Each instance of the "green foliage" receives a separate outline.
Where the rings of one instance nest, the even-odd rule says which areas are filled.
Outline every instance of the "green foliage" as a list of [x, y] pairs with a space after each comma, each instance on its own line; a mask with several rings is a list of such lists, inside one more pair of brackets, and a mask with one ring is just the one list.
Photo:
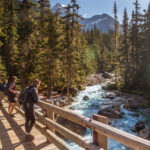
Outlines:
[[2, 45], [3, 44], [1, 38], [2, 40], [3, 35], [4, 37], [3, 28], [3, 16], [4, 8], [3, 10], [4, 6], [3, 8], [3, 3], [4, 2], [0, 1], [0, 49]]
[[2, 60], [2, 59], [0, 55], [0, 79], [6, 79], [7, 75], [6, 68]]
[[21, 87], [24, 87], [32, 82], [36, 78], [42, 79], [43, 87], [48, 89], [48, 96], [50, 97], [53, 89], [58, 90], [67, 89], [67, 93], [69, 96], [71, 88], [78, 88], [86, 82], [86, 76], [93, 73], [106, 72], [115, 72], [116, 85], [111, 88], [117, 88], [121, 90], [126, 90], [131, 88], [141, 88], [146, 91], [150, 86], [150, 27], [150, 4], [147, 10], [145, 10], [145, 14], [141, 14], [138, 0], [134, 4], [135, 8], [133, 12], [131, 21], [129, 22], [126, 9], [125, 8], [123, 20], [122, 31], [120, 33], [117, 15], [117, 5], [115, 1], [114, 6], [114, 22], [115, 30], [107, 33], [102, 33], [95, 24], [93, 29], [85, 31], [80, 24], [81, 17], [78, 12], [80, 7], [75, 0], [71, 0], [71, 3], [66, 8], [66, 14], [64, 17], [60, 17], [58, 12], [55, 14], [51, 12], [49, 0], [39, 0], [35, 3], [34, 0], [24, 0], [20, 1], [16, 0], [9, 0], [0, 2], [0, 63], [2, 78], [6, 76], [6, 70], [9, 77], [16, 74], [19, 78], [21, 83]]
[[0, 23], [1, 23], [2, 27], [1, 32], [2, 33], [1, 36], [2, 42], [3, 44], [0, 50], [0, 54], [3, 56], [5, 64], [6, 64], [6, 68], [9, 76], [13, 76], [11, 75], [16, 74], [16, 60], [18, 52], [17, 45], [18, 34], [17, 31], [17, 17], [15, 9], [14, 2], [13, 0], [8, 0], [7, 3], [1, 2], [3, 9], [1, 9], [2, 11], [2, 15], [1, 19], [2, 19]]
[[67, 88], [67, 95], [70, 95], [70, 89], [73, 88], [77, 87], [79, 84], [83, 84], [85, 80], [84, 81], [86, 72], [85, 74], [84, 65], [85, 67], [84, 59], [86, 55], [85, 52], [85, 41], [81, 32], [81, 26], [79, 22], [81, 18], [82, 17], [78, 14], [79, 6], [76, 2], [76, 0], [72, 0], [71, 2], [71, 6], [70, 3], [67, 8], [66, 6], [66, 14], [64, 18], [65, 28], [65, 38], [64, 60], [65, 58], [64, 65], [65, 66], [64, 68], [66, 76]]

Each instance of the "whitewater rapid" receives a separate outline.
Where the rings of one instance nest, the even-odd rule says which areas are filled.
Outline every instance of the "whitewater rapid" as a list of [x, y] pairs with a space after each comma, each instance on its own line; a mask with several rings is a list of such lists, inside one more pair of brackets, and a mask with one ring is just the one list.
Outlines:
[[[113, 94], [115, 93], [104, 90], [102, 90], [102, 86], [104, 85], [95, 85], [93, 86], [89, 86], [83, 91], [82, 91], [75, 97], [74, 98], [76, 101], [70, 106], [68, 106], [68, 108], [81, 115], [86, 116], [90, 118], [92, 117], [92, 114], [97, 114], [98, 111], [110, 106], [118, 101], [122, 97], [114, 97], [116, 98], [112, 101], [108, 99], [104, 98], [106, 96], [103, 96], [108, 94], [115, 95]], [[122, 111], [125, 113], [122, 119], [109, 119], [109, 122], [111, 122], [111, 126], [115, 127], [121, 130], [125, 131], [129, 133], [134, 134], [131, 130], [134, 126], [137, 121], [141, 120], [145, 122], [147, 121], [145, 117], [141, 115], [137, 115], [136, 116], [137, 112], [130, 112], [122, 108]], [[108, 143], [109, 150], [131, 150], [130, 148], [126, 147], [125, 146], [110, 139], [109, 138]], [[92, 134], [91, 130], [87, 130], [84, 138], [90, 141], [92, 141]], [[70, 141], [67, 142], [72, 146], [72, 150], [82, 150], [84, 149], [75, 144]], [[83, 99], [84, 96], [88, 96], [89, 98], [89, 100], [85, 101]], [[140, 114], [140, 112], [137, 113]]]

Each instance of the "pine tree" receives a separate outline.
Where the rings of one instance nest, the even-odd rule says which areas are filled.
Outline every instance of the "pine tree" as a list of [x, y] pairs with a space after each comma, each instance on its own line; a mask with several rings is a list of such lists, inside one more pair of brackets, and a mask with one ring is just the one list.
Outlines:
[[0, 55], [0, 79], [5, 79], [7, 76], [6, 68], [2, 60], [2, 57]]
[[21, 80], [21, 84], [22, 88], [33, 81], [33, 79], [37, 77], [38, 75], [38, 73], [36, 71], [39, 59], [39, 50], [37, 47], [39, 33], [38, 28], [38, 20], [37, 22], [38, 15], [35, 3], [32, 2], [32, 0], [23, 0], [20, 5], [19, 20], [19, 26], [18, 30], [19, 34], [19, 45], [18, 64], [19, 76]]
[[16, 67], [16, 60], [18, 52], [17, 43], [18, 38], [17, 29], [17, 21], [16, 10], [14, 6], [14, 1], [12, 0], [7, 0], [7, 3], [4, 3], [3, 24], [3, 30], [4, 34], [3, 41], [3, 45], [1, 49], [2, 50], [1, 53], [4, 58], [4, 60], [6, 64], [7, 71], [9, 76], [10, 77], [15, 74], [17, 74]]
[[3, 30], [3, 19], [4, 9], [3, 5], [4, 6], [2, 1], [0, 1], [0, 49], [3, 43], [2, 40], [1, 40], [4, 35]]
[[[44, 37], [46, 37], [46, 30], [48, 23], [48, 17], [51, 12], [50, 9], [50, 1], [48, 0], [38, 0], [39, 7], [40, 13], [39, 21], [39, 25], [40, 29], [39, 27], [40, 33], [41, 35], [40, 36], [42, 41], [40, 42], [44, 42]], [[44, 46], [43, 44], [42, 47]]]
[[72, 68], [72, 55], [71, 44], [71, 40], [72, 40], [70, 35], [71, 31], [71, 22], [70, 24], [71, 20], [71, 7], [69, 4], [66, 8], [66, 16], [64, 17], [65, 21], [65, 30], [66, 34], [65, 38], [66, 44], [66, 61], [65, 63], [66, 69], [67, 85], [67, 95], [71, 94], [70, 93], [71, 84], [72, 74], [71, 70]]
[[70, 89], [76, 87], [84, 80], [85, 71], [84, 73], [83, 67], [84, 65], [83, 58], [85, 55], [83, 46], [84, 40], [81, 33], [81, 26], [79, 22], [79, 19], [81, 19], [80, 15], [78, 14], [79, 6], [76, 2], [76, 0], [72, 0], [71, 3], [72, 4], [67, 6], [69, 7], [66, 7], [66, 16], [64, 17], [65, 23], [65, 30], [66, 34], [65, 38], [66, 44], [66, 52], [65, 50], [66, 58], [66, 62], [65, 64], [66, 68], [67, 86], [67, 94], [69, 97], [70, 93]]
[[42, 79], [47, 86], [48, 94], [47, 92], [48, 97], [50, 97], [56, 81], [57, 80], [61, 69], [60, 67], [61, 65], [60, 56], [63, 51], [62, 45], [63, 41], [62, 34], [63, 36], [63, 29], [60, 20], [61, 20], [57, 14], [49, 14], [48, 21], [47, 35], [48, 42], [47, 43], [45, 49], [43, 53], [42, 62], [40, 72], [40, 76], [41, 74], [43, 78]]
[[149, 43], [150, 35], [150, 2], [147, 10], [145, 13], [144, 17], [145, 19], [144, 26], [143, 31], [144, 29], [144, 51], [142, 53], [142, 65], [141, 69], [143, 74], [142, 79], [143, 79], [143, 83], [148, 90], [150, 86], [150, 58], [149, 60], [150, 56], [150, 41]]
[[114, 24], [115, 28], [114, 35], [114, 46], [113, 61], [114, 65], [115, 79], [115, 83], [117, 84], [118, 69], [118, 56], [116, 55], [118, 55], [119, 41], [119, 26], [117, 14], [117, 5], [115, 0], [114, 5], [114, 16], [115, 20]]
[[128, 82], [129, 78], [129, 47], [128, 32], [129, 29], [128, 24], [128, 20], [127, 11], [125, 7], [124, 13], [123, 28], [123, 36], [122, 47], [123, 53], [122, 51], [123, 63], [122, 61], [123, 65], [122, 67], [123, 67], [125, 71], [122, 71], [123, 75], [123, 80], [124, 78], [125, 85], [128, 85], [129, 81]]
[[139, 5], [138, 0], [136, 0], [135, 4], [134, 2], [135, 7], [134, 22], [134, 29], [135, 33], [134, 31], [135, 43], [135, 57], [134, 55], [135, 59], [136, 73], [137, 78], [138, 78], [139, 70], [141, 66], [140, 67], [141, 63], [141, 47], [142, 49], [141, 44], [142, 46], [141, 39], [141, 18], [140, 9]]
[[129, 58], [130, 64], [130, 73], [129, 77], [130, 85], [133, 86], [138, 82], [139, 84], [139, 77], [141, 72], [140, 67], [141, 69], [141, 58], [143, 46], [142, 47], [143, 43], [142, 26], [141, 27], [142, 22], [141, 18], [140, 9], [139, 5], [138, 0], [135, 0], [137, 1], [133, 4], [135, 5], [135, 9], [132, 14], [132, 17], [130, 25], [129, 34], [129, 36], [130, 50], [131, 48], [130, 53], [130, 60]]

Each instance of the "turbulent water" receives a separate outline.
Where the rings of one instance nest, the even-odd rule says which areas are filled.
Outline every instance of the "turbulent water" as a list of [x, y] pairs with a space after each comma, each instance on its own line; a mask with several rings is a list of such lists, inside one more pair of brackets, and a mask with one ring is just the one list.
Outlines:
[[[81, 115], [87, 116], [87, 117], [91, 118], [92, 114], [97, 114], [98, 111], [105, 108], [106, 107], [110, 106], [114, 103], [118, 102], [120, 98], [121, 97], [114, 97], [116, 98], [112, 101], [109, 100], [105, 98], [102, 97], [107, 94], [114, 94], [113, 92], [109, 92], [104, 90], [102, 90], [102, 85], [96, 85], [94, 86], [86, 87], [86, 89], [85, 90], [80, 92], [78, 96], [73, 99], [77, 100], [70, 106], [68, 108]], [[121, 110], [125, 113], [122, 119], [109, 119], [109, 122], [111, 122], [111, 126], [115, 127], [121, 130], [125, 131], [129, 133], [134, 134], [136, 134], [131, 131], [131, 128], [133, 128], [136, 122], [140, 120], [141, 121], [145, 122], [145, 123], [150, 125], [150, 117], [148, 117], [148, 114], [144, 113], [143, 114], [143, 110], [139, 110], [138, 112], [131, 112], [124, 109]], [[125, 146], [110, 139], [109, 138], [108, 143], [109, 150], [131, 150], [130, 148], [126, 147]], [[70, 141], [67, 142], [72, 146], [72, 150], [83, 150], [82, 148], [75, 144]], [[87, 130], [86, 134], [85, 139], [92, 141], [92, 132], [89, 130]], [[84, 96], [88, 96], [90, 100], [86, 101], [82, 100]]]

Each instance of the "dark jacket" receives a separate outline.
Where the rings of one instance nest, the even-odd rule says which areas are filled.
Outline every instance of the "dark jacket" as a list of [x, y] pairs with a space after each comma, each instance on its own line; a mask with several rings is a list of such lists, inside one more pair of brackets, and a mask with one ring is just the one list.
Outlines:
[[30, 86], [32, 87], [29, 87], [29, 89], [28, 93], [27, 98], [24, 104], [26, 110], [26, 108], [30, 109], [28, 108], [33, 109], [35, 103], [39, 101], [38, 100], [41, 98], [38, 96], [38, 94], [35, 87], [34, 86]]

